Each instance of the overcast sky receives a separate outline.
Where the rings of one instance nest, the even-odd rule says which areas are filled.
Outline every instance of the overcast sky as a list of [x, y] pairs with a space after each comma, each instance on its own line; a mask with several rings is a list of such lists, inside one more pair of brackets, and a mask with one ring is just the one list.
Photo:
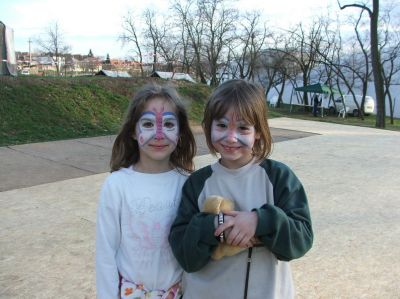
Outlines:
[[[156, 7], [158, 12], [164, 12], [168, 10], [168, 0], [113, 0], [109, 1], [99, 0], [0, 0], [0, 21], [14, 30], [14, 42], [16, 51], [28, 51], [28, 39], [35, 40], [51, 23], [58, 22], [59, 26], [64, 34], [65, 40], [71, 47], [74, 54], [87, 54], [90, 48], [95, 56], [105, 56], [108, 52], [111, 58], [123, 58], [129, 55], [128, 47], [123, 48], [117, 37], [122, 33], [122, 19], [128, 10], [135, 11], [143, 10], [147, 6], [152, 8]], [[255, 9], [262, 12], [265, 18], [271, 26], [287, 28], [296, 23], [308, 20], [313, 16], [326, 15], [328, 10], [331, 16], [335, 16], [339, 11], [336, 0], [280, 0], [276, 1], [258, 0], [237, 0], [241, 10], [248, 10]], [[32, 42], [32, 51], [38, 47]], [[347, 0], [341, 0], [341, 3], [354, 2]]]

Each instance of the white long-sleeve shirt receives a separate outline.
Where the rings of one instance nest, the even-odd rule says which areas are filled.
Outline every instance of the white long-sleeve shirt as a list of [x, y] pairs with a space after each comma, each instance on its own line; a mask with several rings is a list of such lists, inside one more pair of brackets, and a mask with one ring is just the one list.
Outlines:
[[181, 268], [174, 257], [168, 243], [168, 236], [171, 224], [176, 215], [180, 200], [182, 186], [188, 177], [174, 170], [163, 173], [154, 174], [142, 173], [135, 171], [131, 168], [124, 168], [111, 174], [105, 181], [102, 188], [97, 212], [96, 233], [96, 285], [98, 298], [119, 298], [119, 274], [126, 280], [139, 284], [143, 284], [146, 289], [151, 290], [161, 289], [166, 290], [181, 279], [182, 272]]

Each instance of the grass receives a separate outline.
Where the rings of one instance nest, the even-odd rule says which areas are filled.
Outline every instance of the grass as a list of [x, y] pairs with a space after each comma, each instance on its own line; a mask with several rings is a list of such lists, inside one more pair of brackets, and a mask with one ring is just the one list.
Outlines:
[[24, 79], [14, 78], [14, 81], [2, 82], [0, 90], [0, 122], [1, 126], [0, 145], [6, 145], [72, 138], [110, 134], [116, 131], [121, 121], [121, 113], [126, 107], [129, 100], [126, 96], [112, 92], [100, 84], [76, 81], [55, 79]]
[[[150, 81], [165, 83], [162, 79], [87, 77], [76, 77], [70, 78], [23, 76], [15, 78], [2, 76], [0, 80], [0, 146], [84, 137], [107, 135], [117, 133], [130, 100], [139, 88]], [[205, 103], [211, 92], [210, 87], [203, 85], [180, 81], [176, 81], [172, 83], [187, 103], [189, 118], [192, 124], [200, 124]], [[323, 121], [351, 125], [375, 127], [375, 116], [369, 116], [362, 120], [355, 117], [340, 118], [331, 116], [314, 118], [310, 113], [299, 111], [290, 112], [287, 104], [280, 108], [270, 108], [268, 117], [289, 117], [317, 121]], [[387, 129], [400, 131], [400, 120], [396, 119], [393, 126], [387, 120]]]
[[[110, 78], [100, 77], [80, 77], [68, 78], [23, 76], [15, 78], [11, 77], [0, 77], [0, 146], [84, 137], [107, 135], [117, 133], [129, 103], [136, 90], [150, 81], [166, 82], [156, 79]], [[177, 89], [187, 101], [190, 119], [197, 124], [201, 120], [202, 108], [210, 92], [209, 87], [185, 82], [175, 84]]]
[[[290, 106], [286, 104], [279, 108], [269, 108], [269, 118], [280, 117], [285, 117], [301, 119], [315, 121], [334, 123], [345, 125], [350, 125], [366, 127], [375, 128], [376, 120], [376, 115], [371, 115], [365, 116], [363, 120], [358, 117], [348, 116], [344, 118], [333, 115], [329, 115], [322, 117], [314, 117], [311, 112], [304, 112], [303, 109], [299, 110], [292, 110], [290, 113]], [[400, 119], [394, 119], [394, 124], [390, 124], [390, 118], [386, 116], [386, 127], [385, 129], [389, 130], [400, 131]]]

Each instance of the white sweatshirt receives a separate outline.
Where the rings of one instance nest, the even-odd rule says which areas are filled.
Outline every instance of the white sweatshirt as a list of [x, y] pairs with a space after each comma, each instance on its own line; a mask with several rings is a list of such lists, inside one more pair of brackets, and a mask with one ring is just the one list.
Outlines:
[[111, 174], [105, 181], [101, 191], [97, 212], [96, 235], [96, 276], [97, 298], [119, 298], [119, 274], [126, 280], [139, 284], [143, 284], [146, 289], [151, 290], [161, 289], [166, 290], [181, 279], [182, 272], [181, 268], [174, 257], [168, 243], [168, 236], [171, 224], [176, 215], [180, 200], [182, 186], [188, 177], [174, 170], [163, 173], [154, 174], [142, 173], [135, 171], [131, 168], [124, 168]]

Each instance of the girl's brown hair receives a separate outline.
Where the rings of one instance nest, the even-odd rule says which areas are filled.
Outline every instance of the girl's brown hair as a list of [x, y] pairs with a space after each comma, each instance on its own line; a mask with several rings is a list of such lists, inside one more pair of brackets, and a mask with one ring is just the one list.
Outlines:
[[225, 82], [216, 88], [211, 95], [206, 105], [202, 123], [206, 138], [207, 144], [212, 154], [216, 155], [216, 151], [212, 144], [211, 137], [211, 128], [213, 120], [218, 120], [222, 118], [231, 107], [249, 124], [254, 125], [256, 133], [260, 134], [260, 138], [256, 140], [253, 149], [253, 153], [258, 161], [269, 156], [272, 150], [272, 139], [267, 119], [267, 108], [263, 89], [250, 82], [243, 80], [231, 80]]
[[135, 127], [148, 101], [155, 98], [161, 98], [170, 103], [175, 107], [177, 114], [179, 125], [179, 138], [176, 148], [170, 157], [171, 166], [188, 172], [192, 172], [194, 168], [193, 159], [196, 153], [196, 143], [192, 132], [190, 128], [186, 110], [177, 92], [173, 87], [167, 86], [162, 86], [154, 83], [146, 85], [136, 92], [129, 106], [122, 126], [117, 136], [113, 146], [110, 164], [111, 172], [116, 171], [123, 167], [129, 167], [138, 162], [140, 158], [138, 141], [133, 138], [135, 131]]

